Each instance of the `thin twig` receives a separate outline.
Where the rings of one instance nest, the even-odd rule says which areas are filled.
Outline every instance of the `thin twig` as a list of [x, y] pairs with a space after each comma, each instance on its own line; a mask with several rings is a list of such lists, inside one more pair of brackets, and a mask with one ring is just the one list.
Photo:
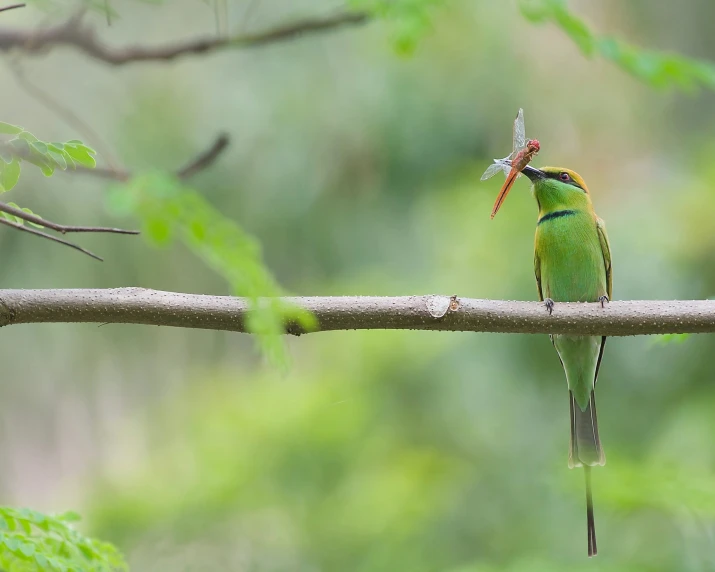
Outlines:
[[0, 217], [0, 223], [9, 226], [18, 230], [26, 232], [70, 247], [90, 256], [91, 257], [100, 261], [103, 261], [103, 259], [90, 251], [76, 244], [40, 231], [23, 225], [18, 223], [14, 223], [6, 219]]
[[[677, 301], [613, 301], [602, 309], [600, 303], [557, 303], [551, 316], [542, 303], [471, 299], [435, 295], [430, 296], [372, 297], [314, 297], [281, 299], [312, 312], [318, 323], [316, 331], [398, 329], [543, 334], [600, 335], [619, 336], [674, 333], [715, 333], [715, 300]], [[0, 290], [0, 326], [23, 323], [75, 322], [94, 323], [128, 323], [245, 332], [253, 304], [245, 298], [166, 292], [137, 288], [61, 290]], [[306, 333], [286, 319], [285, 333]]]
[[81, 12], [57, 25], [30, 31], [13, 29], [0, 30], [0, 51], [18, 49], [29, 54], [46, 53], [56, 46], [69, 46], [79, 49], [92, 58], [113, 65], [122, 65], [134, 62], [157, 61], [169, 61], [184, 55], [206, 53], [224, 49], [235, 49], [257, 47], [297, 38], [308, 34], [324, 32], [342, 27], [363, 24], [369, 20], [369, 14], [357, 12], [348, 12], [321, 18], [310, 18], [292, 23], [278, 26], [254, 33], [241, 34], [231, 37], [213, 37], [190, 40], [169, 45], [152, 47], [139, 45], [123, 48], [112, 48], [98, 40], [93, 29], [83, 24]]
[[2, 12], [14, 9], [25, 7], [27, 5], [24, 3], [17, 3], [19, 4], [9, 5], [11, 6], [0, 7], [0, 12]]
[[184, 166], [176, 172], [176, 176], [181, 180], [190, 178], [199, 172], [209, 167], [226, 148], [229, 143], [229, 136], [225, 133], [221, 133], [214, 142], [211, 147]]
[[95, 227], [79, 226], [63, 225], [52, 222], [34, 214], [28, 213], [7, 203], [0, 202], [0, 212], [5, 212], [29, 222], [57, 231], [63, 234], [68, 233], [109, 233], [133, 235], [139, 234], [139, 231], [105, 227]]
[[[210, 147], [188, 162], [185, 166], [180, 168], [175, 171], [175, 176], [183, 181], [195, 175], [199, 172], [211, 166], [227, 147], [230, 141], [229, 136], [225, 133], [219, 134]], [[126, 170], [115, 170], [101, 167], [92, 169], [78, 168], [73, 172], [124, 182], [128, 181], [133, 177], [133, 173]]]

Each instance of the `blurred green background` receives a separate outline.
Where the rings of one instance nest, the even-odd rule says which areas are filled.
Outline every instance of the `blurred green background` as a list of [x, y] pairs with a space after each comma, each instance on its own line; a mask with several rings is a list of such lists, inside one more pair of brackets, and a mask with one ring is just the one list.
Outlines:
[[[323, 333], [287, 340], [292, 365], [285, 371], [266, 363], [250, 336], [149, 326], [16, 325], [1, 332], [0, 490], [2, 502], [48, 511], [75, 509], [85, 515], [82, 531], [116, 543], [137, 571], [229, 570], [271, 572], [451, 572], [596, 570], [715, 570], [715, 395], [712, 336], [693, 336], [678, 344], [647, 337], [610, 339], [599, 378], [599, 418], [608, 464], [593, 473], [600, 555], [587, 561], [582, 471], [567, 470], [568, 408], [564, 374], [547, 336], [380, 331]], [[537, 163], [572, 167], [588, 181], [597, 212], [607, 222], [614, 260], [615, 299], [683, 299], [715, 296], [714, 93], [656, 90], [601, 58], [587, 59], [559, 27], [528, 23], [514, 2], [454, 0], [434, 9], [432, 24], [408, 56], [395, 49], [396, 24], [383, 21], [256, 49], [112, 68], [63, 47], [41, 57], [4, 56], [1, 120], [23, 126], [47, 141], [80, 138], [133, 171], [175, 168], [208, 146], [220, 130], [231, 136], [231, 146], [215, 165], [190, 181], [195, 190], [260, 241], [266, 265], [287, 290], [297, 295], [394, 295], [439, 293], [482, 298], [534, 300], [533, 247], [536, 207], [522, 178], [493, 222], [488, 216], [502, 177], [481, 184], [479, 177], [492, 158], [508, 154], [513, 114], [523, 106], [528, 134], [542, 141]], [[81, 243], [106, 257], [102, 264], [60, 246], [5, 229], [0, 232], [0, 288], [146, 287], [186, 292], [228, 294], [227, 282], [185, 246], [117, 236], [82, 237]], [[642, 45], [715, 61], [715, 4], [708, 0], [582, 2], [569, 5], [595, 29]], [[188, 0], [161, 3], [117, 2], [111, 27], [98, 12], [87, 17], [111, 45], [156, 44], [217, 33], [213, 5]], [[107, 200], [111, 185], [99, 179], [58, 174], [49, 180], [28, 169], [11, 198], [60, 223], [140, 226], [139, 220], [123, 216]], [[220, 26], [237, 34], [341, 8], [339, 0], [231, 0]], [[26, 78], [80, 115], [102, 139], [95, 140], [25, 91], [12, 69], [20, 65]], [[69, 3], [46, 2], [1, 16], [5, 26], [29, 27], [60, 20]]]

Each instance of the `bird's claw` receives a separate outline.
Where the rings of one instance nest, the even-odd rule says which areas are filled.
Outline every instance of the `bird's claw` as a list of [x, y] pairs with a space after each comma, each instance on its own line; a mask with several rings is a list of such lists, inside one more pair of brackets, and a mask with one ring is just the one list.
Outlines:
[[549, 298], [544, 299], [544, 303], [550, 315], [553, 313], [554, 303], [553, 299]]
[[605, 306], [605, 302], [610, 302], [608, 295], [603, 295], [599, 297], [599, 302], [601, 303], [601, 307], [604, 308]]

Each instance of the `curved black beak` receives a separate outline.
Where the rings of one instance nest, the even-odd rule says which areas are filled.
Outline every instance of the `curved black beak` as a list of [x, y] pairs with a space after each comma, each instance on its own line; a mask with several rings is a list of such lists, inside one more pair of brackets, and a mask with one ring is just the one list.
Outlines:
[[533, 167], [527, 165], [521, 172], [528, 177], [532, 182], [546, 178], [546, 174], [542, 171]]

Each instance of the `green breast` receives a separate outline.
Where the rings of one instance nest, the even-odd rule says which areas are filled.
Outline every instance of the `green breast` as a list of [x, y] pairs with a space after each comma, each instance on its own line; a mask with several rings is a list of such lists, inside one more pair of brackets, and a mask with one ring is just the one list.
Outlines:
[[594, 302], [606, 293], [606, 271], [595, 220], [592, 214], [578, 210], [565, 209], [543, 215], [539, 220], [536, 232], [535, 245], [536, 255], [539, 259], [542, 295], [555, 301]]

